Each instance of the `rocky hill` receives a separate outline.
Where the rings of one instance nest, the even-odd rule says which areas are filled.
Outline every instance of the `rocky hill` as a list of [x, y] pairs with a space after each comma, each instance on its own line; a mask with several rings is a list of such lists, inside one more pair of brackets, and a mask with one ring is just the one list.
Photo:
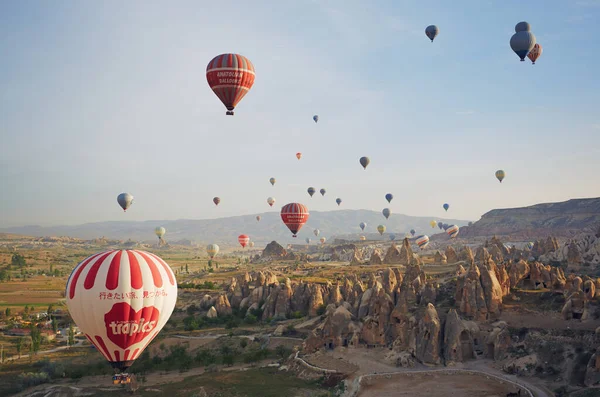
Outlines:
[[600, 198], [590, 198], [588, 199], [574, 199], [563, 202], [539, 204], [527, 207], [506, 209], [495, 209], [484, 214], [479, 221], [475, 222], [472, 226], [461, 228], [460, 233], [461, 237], [502, 236], [508, 236], [515, 238], [531, 239], [550, 236], [561, 237], [572, 237], [584, 231], [590, 231], [600, 225]]
[[[155, 242], [156, 238], [154, 234], [155, 227], [162, 226], [166, 228], [167, 232], [164, 238], [168, 242], [187, 240], [202, 244], [215, 242], [220, 245], [237, 245], [237, 236], [242, 233], [248, 234], [256, 244], [265, 244], [275, 240], [286, 243], [302, 241], [307, 237], [317, 240], [313, 233], [313, 229], [320, 229], [321, 235], [330, 240], [336, 236], [350, 236], [357, 240], [361, 233], [369, 237], [388, 240], [387, 235], [392, 232], [403, 236], [412, 229], [426, 233], [432, 230], [429, 223], [434, 217], [416, 217], [393, 213], [387, 221], [379, 211], [359, 210], [338, 210], [322, 212], [311, 210], [309, 221], [300, 232], [297, 239], [292, 238], [290, 232], [282, 222], [278, 211], [248, 215], [214, 219], [192, 220], [188, 219], [139, 221], [117, 221], [90, 223], [80, 225], [48, 227], [34, 226], [14, 227], [0, 230], [0, 232], [39, 236], [66, 236], [92, 240], [104, 236], [113, 239]], [[435, 219], [450, 224], [466, 225], [468, 220]], [[387, 232], [382, 238], [375, 229], [380, 224], [386, 224]], [[363, 233], [359, 227], [359, 222], [366, 222], [368, 226]], [[261, 216], [260, 223], [256, 219], [257, 214]]]

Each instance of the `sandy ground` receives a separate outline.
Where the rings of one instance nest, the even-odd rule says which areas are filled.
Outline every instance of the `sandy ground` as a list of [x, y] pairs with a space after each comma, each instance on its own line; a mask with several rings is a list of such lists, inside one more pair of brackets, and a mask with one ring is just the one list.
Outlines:
[[507, 393], [518, 391], [516, 386], [508, 384], [484, 375], [468, 374], [439, 374], [435, 373], [423, 374], [406, 373], [386, 376], [377, 379], [365, 380], [357, 397], [383, 397], [410, 396], [445, 397], [449, 396], [472, 397], [505, 397]]

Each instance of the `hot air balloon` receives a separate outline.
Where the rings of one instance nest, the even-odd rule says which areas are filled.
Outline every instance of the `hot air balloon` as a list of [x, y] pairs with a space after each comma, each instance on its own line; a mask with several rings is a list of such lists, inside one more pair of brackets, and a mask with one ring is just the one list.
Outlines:
[[319, 116], [318, 115], [314, 115], [313, 118], [314, 122], [317, 123], [319, 119]]
[[390, 193], [389, 193], [385, 195], [385, 197], [388, 202], [388, 203], [392, 203], [391, 202], [393, 198], [393, 195]]
[[321, 237], [320, 240], [321, 244], [324, 244], [326, 242], [326, 238], [325, 237]]
[[390, 234], [389, 237], [391, 241], [395, 240], [396, 237], [395, 234]]
[[[78, 264], [73, 270], [66, 285], [65, 297], [69, 313], [76, 324], [86, 337], [109, 362], [116, 372], [125, 372], [142, 353], [148, 344], [155, 338], [166, 323], [173, 312], [177, 298], [177, 283], [173, 272], [167, 263], [154, 254], [138, 250], [110, 250], [90, 256]], [[122, 374], [115, 377], [122, 379], [129, 376]]]
[[267, 203], [272, 207], [276, 200], [272, 197], [268, 197], [267, 199]]
[[315, 191], [316, 191], [314, 187], [309, 187], [307, 190], [308, 194], [312, 197], [314, 195]]
[[413, 238], [416, 232], [414, 229], [411, 229], [410, 232], [411, 236], [413, 236]]
[[226, 115], [234, 115], [233, 111], [237, 105], [252, 87], [255, 79], [255, 72], [253, 64], [248, 59], [241, 55], [237, 54], [221, 54], [212, 59], [207, 66], [206, 73], [208, 84], [227, 109]]
[[315, 229], [313, 232], [315, 236], [318, 236], [320, 234], [320, 230], [319, 229]]
[[388, 208], [384, 208], [382, 211], [382, 213], [386, 219], [389, 219], [389, 217], [391, 214], [391, 210]]
[[307, 221], [309, 217], [309, 211], [307, 207], [302, 204], [296, 203], [290, 203], [282, 207], [280, 214], [283, 222], [289, 229], [292, 233], [293, 237], [297, 237], [297, 233], [303, 226]]
[[502, 181], [505, 177], [505, 172], [502, 170], [497, 170], [495, 173], [496, 178], [498, 179], [501, 184]]
[[383, 234], [386, 230], [386, 226], [384, 225], [380, 225], [377, 227], [377, 231], [381, 234], [379, 235], [383, 235]]
[[446, 231], [446, 233], [451, 237], [449, 238], [454, 238], [458, 235], [459, 231], [459, 227], [456, 225], [450, 225]]
[[432, 220], [430, 223], [431, 227], [434, 228], [435, 228], [435, 227], [437, 224], [435, 220]]
[[243, 248], [245, 248], [248, 243], [249, 243], [250, 239], [248, 235], [242, 234], [238, 236], [238, 241]]
[[127, 193], [122, 193], [118, 195], [117, 200], [118, 203], [125, 212], [131, 205], [133, 201], [133, 197], [131, 194]]
[[526, 247], [528, 250], [532, 250], [534, 246], [534, 243], [532, 242], [528, 242], [526, 245]]
[[518, 23], [515, 26], [515, 32], [517, 33], [523, 31], [530, 31], [531, 29], [530, 23], [523, 21]]
[[206, 250], [211, 260], [212, 259], [218, 254], [220, 248], [219, 247], [217, 244], [209, 244], [206, 248]]
[[219, 197], [214, 197], [213, 200], [214, 204], [218, 206], [221, 200]]
[[532, 50], [536, 43], [536, 39], [534, 34], [529, 31], [519, 31], [512, 36], [510, 40], [510, 45], [512, 49], [519, 57], [522, 62], [531, 50]]
[[429, 242], [429, 237], [426, 235], [422, 235], [418, 237], [417, 236], [416, 242], [418, 246], [419, 246], [421, 250], [425, 249]]
[[305, 237], [305, 241], [308, 245], [309, 244], [311, 243], [311, 239], [307, 237], [306, 239]]
[[163, 240], [162, 238], [166, 232], [166, 229], [163, 227], [159, 227], [155, 228], [155, 233], [158, 238], [159, 238], [159, 242], [162, 242]]
[[442, 227], [445, 232], [450, 226], [451, 225], [449, 225], [445, 223], [444, 223]]
[[259, 222], [261, 220], [261, 216], [259, 214], [257, 217], [256, 215], [256, 220]]
[[336, 202], [339, 207], [342, 202], [341, 198], [336, 198]]
[[540, 44], [536, 43], [533, 48], [528, 54], [527, 57], [531, 60], [533, 65], [535, 65], [536, 60], [542, 55], [542, 51], [543, 51], [542, 47]]
[[366, 171], [366, 169], [370, 162], [370, 159], [367, 157], [361, 157], [359, 160], [360, 163], [363, 167]]
[[360, 236], [360, 240], [363, 241], [367, 240], [366, 239], [366, 237], [364, 236]]
[[302, 153], [298, 152], [297, 154], [296, 152], [296, 156], [298, 160], [300, 160], [302, 156]]
[[365, 231], [364, 230], [367, 225], [365, 222], [361, 222], [359, 225], [361, 229], [361, 230]]
[[252, 240], [249, 244], [250, 249], [251, 248], [255, 246], [255, 244]]
[[275, 182], [276, 184], [276, 179], [273, 177], [272, 176], [269, 180], [269, 181], [274, 187]]
[[322, 188], [321, 190], [320, 188], [320, 192], [323, 197], [326, 193], [326, 189]]
[[443, 228], [443, 223], [442, 222], [438, 222], [438, 224], [437, 224], [440, 230]]
[[445, 211], [448, 211], [449, 207], [449, 204], [445, 203], [444, 205], [443, 203], [443, 209], [444, 207]]
[[430, 25], [425, 29], [425, 33], [428, 38], [433, 42], [435, 38], [439, 33], [439, 28], [435, 25]]

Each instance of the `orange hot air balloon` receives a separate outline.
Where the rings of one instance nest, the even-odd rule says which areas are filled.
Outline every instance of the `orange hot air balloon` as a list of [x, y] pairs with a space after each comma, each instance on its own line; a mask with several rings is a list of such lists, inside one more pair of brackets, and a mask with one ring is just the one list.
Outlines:
[[298, 152], [297, 154], [296, 152], [296, 156], [298, 160], [300, 160], [302, 156], [302, 153]]
[[249, 236], [244, 234], [243, 234], [239, 236], [238, 237], [238, 241], [243, 248], [245, 248], [248, 244], [250, 240]]
[[533, 62], [531, 63], [535, 65], [536, 60], [542, 55], [542, 51], [543, 49], [541, 45], [536, 43], [533, 48], [527, 55], [527, 57]]
[[213, 91], [220, 99], [227, 109], [226, 115], [234, 115], [233, 111], [236, 106], [252, 87], [255, 79], [255, 72], [253, 64], [245, 57], [238, 54], [227, 53], [221, 54], [212, 59], [207, 66], [206, 73], [207, 80], [209, 85]]

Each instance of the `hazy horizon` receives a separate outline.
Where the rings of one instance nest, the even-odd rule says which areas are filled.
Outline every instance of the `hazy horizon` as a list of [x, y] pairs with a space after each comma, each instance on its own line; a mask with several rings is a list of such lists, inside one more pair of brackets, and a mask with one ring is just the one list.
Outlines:
[[[357, 0], [242, 3], [226, 10], [217, 4], [182, 1], [168, 5], [155, 1], [125, 3], [109, 0], [99, 3], [59, 1], [33, 4], [10, 2], [0, 4], [0, 170], [0, 227], [75, 225], [94, 222], [132, 220], [210, 219], [278, 211], [286, 202], [299, 201], [315, 211], [362, 209], [378, 211], [388, 206], [396, 214], [475, 220], [491, 209], [520, 207], [583, 197], [600, 197], [597, 171], [600, 167], [600, 119], [596, 110], [600, 85], [596, 69], [600, 43], [593, 39], [600, 14], [600, 1], [463, 1], [461, 5], [445, 2], [386, 1], [368, 5]], [[255, 85], [230, 118], [206, 82], [205, 67], [215, 55], [234, 51], [251, 59], [257, 72]], [[520, 62], [508, 45], [516, 22], [527, 20], [544, 51], [537, 63]], [[135, 202], [125, 214], [115, 200], [121, 191], [133, 194]], [[431, 43], [423, 33], [426, 25], [438, 24], [441, 34]], [[501, 185], [494, 177], [496, 169], [505, 169], [507, 176]], [[369, 155], [372, 164], [364, 171], [357, 159]], [[311, 185], [318, 189], [311, 199], [305, 190]], [[265, 201], [271, 195], [278, 201], [271, 209]], [[395, 195], [390, 205], [383, 196], [388, 192]], [[216, 195], [222, 199], [217, 208], [211, 200]], [[448, 213], [441, 208], [444, 202], [451, 204]], [[334, 201], [337, 196], [344, 200], [339, 208]], [[326, 187], [325, 197], [317, 191]]]

